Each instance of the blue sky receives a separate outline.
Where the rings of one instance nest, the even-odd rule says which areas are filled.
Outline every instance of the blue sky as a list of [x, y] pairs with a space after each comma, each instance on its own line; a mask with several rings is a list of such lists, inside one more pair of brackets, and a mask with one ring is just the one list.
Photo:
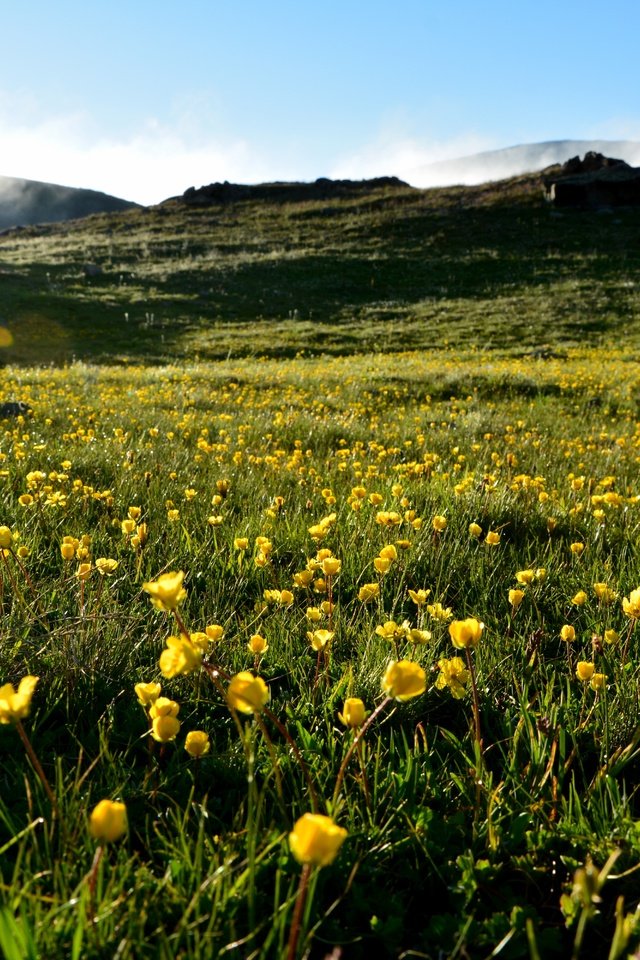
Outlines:
[[225, 179], [236, 182], [393, 174], [418, 183], [421, 168], [434, 161], [516, 144], [561, 139], [640, 139], [637, 52], [640, 23], [639, 0], [619, 0], [608, 14], [600, 0], [394, 0], [323, 0], [152, 0], [93, 0], [26, 0], [4, 4], [0, 17], [0, 174], [92, 187], [144, 202], [156, 202], [189, 186]]

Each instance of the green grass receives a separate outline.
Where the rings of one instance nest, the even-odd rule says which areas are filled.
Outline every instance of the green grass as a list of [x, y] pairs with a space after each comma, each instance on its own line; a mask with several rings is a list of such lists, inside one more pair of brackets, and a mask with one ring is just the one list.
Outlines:
[[[638, 364], [624, 350], [567, 349], [562, 357], [506, 358], [476, 349], [271, 360], [240, 359], [168, 366], [5, 368], [2, 395], [30, 401], [34, 418], [5, 424], [0, 440], [1, 519], [28, 556], [0, 558], [3, 635], [0, 680], [16, 683], [25, 673], [40, 677], [25, 726], [56, 797], [57, 819], [13, 725], [0, 727], [4, 760], [0, 796], [0, 945], [6, 957], [286, 957], [301, 869], [289, 852], [288, 835], [296, 819], [316, 804], [349, 833], [333, 864], [312, 871], [296, 954], [321, 959], [339, 945], [345, 957], [623, 957], [638, 946], [638, 678], [637, 630], [621, 603], [639, 585]], [[257, 666], [246, 645], [255, 632], [269, 643], [258, 669], [270, 689], [270, 716], [239, 718], [242, 738], [221, 691], [206, 671], [164, 679], [157, 664], [168, 634], [178, 632], [171, 615], [154, 610], [141, 586], [164, 570], [184, 570], [187, 595], [179, 610], [191, 632], [219, 623], [226, 633], [207, 656], [223, 678]], [[476, 741], [470, 684], [461, 700], [436, 687], [440, 661], [465, 652], [453, 649], [446, 625], [415, 606], [407, 591], [424, 588], [456, 618], [478, 617], [486, 629], [471, 656], [477, 675], [482, 751]], [[340, 775], [353, 736], [337, 719], [346, 696], [362, 697], [369, 712], [384, 701], [381, 682], [389, 658], [415, 658], [427, 674], [423, 695], [384, 706], [363, 737], [362, 765], [356, 752]], [[307, 610], [327, 597], [291, 584], [321, 546], [340, 559], [328, 663], [318, 662], [308, 640]], [[134, 683], [154, 680], [181, 706], [178, 739], [150, 750], [149, 723], [133, 692]], [[87, 829], [89, 813], [102, 798], [122, 799], [128, 808], [129, 834], [109, 846], [90, 882], [95, 845]], [[110, 579], [93, 570], [84, 587], [60, 551], [62, 536], [90, 534], [90, 557], [113, 557], [120, 565]], [[385, 641], [375, 629], [390, 619], [432, 630], [430, 644]], [[149, 541], [136, 552], [120, 527], [131, 506], [140, 506]], [[211, 752], [196, 762], [183, 749], [185, 733], [196, 728], [210, 733]], [[515, 613], [507, 600], [518, 571], [541, 569]], [[575, 676], [578, 661], [592, 662], [607, 680], [598, 693]], [[372, 567], [382, 547], [409, 540], [383, 578]], [[308, 529], [333, 512], [337, 518], [320, 544]], [[380, 582], [380, 599], [363, 604], [357, 592], [369, 582]], [[264, 591], [293, 591], [291, 606], [266, 603]], [[267, 565], [256, 565], [258, 535], [273, 544]], [[616, 596], [610, 604], [598, 599], [592, 585], [605, 582]], [[380, 525], [380, 510], [398, 512], [399, 526]], [[563, 624], [575, 626], [575, 642], [560, 639]], [[285, 727], [303, 759], [303, 768], [278, 724]], [[448, 519], [443, 533], [431, 527], [436, 514]], [[468, 535], [471, 521], [484, 529], [479, 541]], [[244, 555], [233, 546], [237, 536], [250, 540]], [[490, 529], [501, 534], [497, 547], [484, 542]], [[581, 588], [588, 596], [583, 607], [571, 602]], [[360, 485], [366, 492], [359, 510], [353, 508]], [[609, 628], [620, 634], [617, 643], [604, 642]]]
[[[554, 210], [543, 200], [540, 179], [530, 176], [483, 187], [425, 190], [395, 186], [337, 200], [282, 203], [252, 200], [200, 209], [172, 200], [157, 207], [26, 230], [0, 237], [0, 316], [15, 338], [5, 353], [8, 362], [58, 362], [70, 359], [153, 362], [250, 356], [293, 356], [302, 350], [311, 355], [473, 346], [516, 354], [565, 348], [585, 341], [603, 343], [623, 337], [630, 348], [637, 345], [637, 210], [625, 209], [613, 214]], [[85, 264], [98, 264], [103, 274], [87, 278]]]

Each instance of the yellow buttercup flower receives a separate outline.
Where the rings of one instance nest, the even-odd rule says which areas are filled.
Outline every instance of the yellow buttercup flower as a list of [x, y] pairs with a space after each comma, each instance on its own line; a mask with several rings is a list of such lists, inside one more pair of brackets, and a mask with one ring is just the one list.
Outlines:
[[378, 597], [380, 593], [380, 587], [378, 583], [367, 583], [360, 588], [358, 594], [358, 598], [361, 602], [366, 603]]
[[197, 730], [198, 731], [190, 731], [187, 735], [185, 741], [185, 750], [191, 757], [198, 758], [203, 756], [210, 752], [210, 740], [209, 736], [206, 732]]
[[2, 525], [0, 528], [0, 549], [8, 549], [11, 547], [13, 536], [11, 529], [7, 525]]
[[432, 525], [433, 529], [437, 532], [442, 532], [446, 529], [448, 521], [446, 517], [442, 515], [437, 515], [432, 518]]
[[410, 598], [418, 607], [422, 607], [426, 602], [431, 592], [430, 590], [426, 589], [420, 589], [416, 591], [409, 588], [408, 593]]
[[134, 688], [139, 704], [145, 708], [152, 706], [159, 697], [161, 690], [161, 686], [158, 682], [142, 683], [136, 683]]
[[584, 682], [591, 681], [595, 671], [595, 665], [590, 662], [581, 661], [577, 663], [576, 674], [578, 679]]
[[449, 626], [449, 633], [455, 648], [462, 649], [476, 646], [480, 639], [484, 628], [484, 624], [475, 618], [467, 618], [467, 619], [453, 621]]
[[0, 724], [14, 723], [28, 716], [30, 709], [32, 697], [39, 679], [38, 677], [27, 675], [20, 681], [17, 692], [11, 683], [4, 684], [0, 688]]
[[571, 625], [564, 624], [560, 631], [560, 635], [563, 640], [567, 642], [574, 642], [576, 635], [575, 628]]
[[604, 604], [610, 604], [617, 598], [617, 594], [604, 582], [598, 582], [593, 584], [594, 593], [600, 602]]
[[200, 666], [203, 655], [203, 650], [197, 646], [187, 636], [181, 635], [179, 637], [171, 636], [166, 639], [167, 647], [161, 654], [159, 660], [159, 667], [165, 677], [172, 678], [178, 675], [185, 675], [191, 673]]
[[469, 524], [468, 531], [470, 536], [477, 539], [482, 535], [482, 528], [477, 522], [473, 522]]
[[525, 585], [531, 584], [535, 578], [535, 571], [531, 569], [524, 570], [516, 571], [515, 577], [518, 583]]
[[466, 687], [471, 675], [464, 662], [460, 657], [455, 657], [450, 659], [442, 659], [438, 661], [439, 674], [435, 684], [437, 689], [449, 688], [452, 695], [455, 699], [461, 699], [466, 693]]
[[95, 562], [95, 566], [99, 573], [104, 576], [109, 576], [113, 574], [120, 564], [117, 560], [108, 558], [98, 558]]
[[238, 537], [234, 539], [234, 549], [238, 551], [246, 551], [248, 548], [249, 542], [248, 538], [244, 537]]
[[426, 688], [426, 674], [422, 667], [413, 661], [402, 660], [389, 662], [381, 682], [382, 688], [387, 695], [402, 702], [422, 694]]
[[316, 651], [322, 650], [334, 637], [334, 632], [326, 629], [317, 629], [317, 630], [307, 632], [307, 637], [311, 644], [312, 648]]
[[158, 697], [149, 709], [149, 716], [152, 721], [152, 728], [151, 733], [154, 739], [160, 742], [168, 742], [175, 739], [180, 729], [181, 724], [177, 717], [180, 708], [178, 703], [166, 697]]
[[322, 561], [322, 571], [325, 576], [335, 576], [341, 571], [342, 561], [334, 557], [328, 557]]
[[485, 538], [485, 543], [491, 546], [495, 546], [499, 544], [501, 538], [499, 532], [489, 530]]
[[336, 857], [347, 835], [347, 831], [339, 826], [329, 817], [324, 815], [307, 813], [297, 820], [289, 836], [289, 843], [292, 854], [300, 864], [310, 864], [322, 867], [331, 864]]
[[640, 619], [640, 588], [631, 591], [629, 597], [624, 597], [622, 602], [624, 614], [633, 619]]
[[366, 712], [364, 702], [359, 698], [352, 698], [345, 699], [342, 713], [339, 713], [339, 718], [344, 725], [353, 728], [361, 726], [366, 716]]
[[259, 713], [269, 700], [269, 690], [263, 679], [255, 676], [247, 671], [243, 671], [232, 677], [227, 690], [227, 697], [230, 707], [245, 714]]
[[186, 597], [186, 591], [183, 587], [184, 571], [179, 571], [162, 574], [154, 581], [143, 583], [143, 589], [150, 595], [153, 605], [158, 609], [165, 611], [175, 610]]
[[511, 605], [514, 611], [518, 609], [522, 602], [524, 598], [525, 594], [523, 590], [516, 588], [509, 590], [508, 594], [508, 598]]
[[590, 687], [595, 690], [599, 690], [604, 688], [606, 684], [606, 674], [594, 672], [591, 678], [590, 683]]
[[126, 833], [128, 825], [126, 807], [124, 803], [103, 799], [94, 808], [89, 819], [89, 831], [92, 837], [102, 843], [115, 841]]
[[584, 590], [580, 590], [571, 598], [571, 603], [577, 606], [583, 606], [586, 602], [588, 598], [586, 593]]
[[258, 634], [252, 635], [247, 645], [250, 652], [256, 655], [263, 655], [269, 648], [269, 647], [265, 638]]
[[452, 616], [452, 611], [450, 607], [445, 607], [439, 602], [427, 605], [426, 610], [430, 617], [441, 622], [447, 622]]

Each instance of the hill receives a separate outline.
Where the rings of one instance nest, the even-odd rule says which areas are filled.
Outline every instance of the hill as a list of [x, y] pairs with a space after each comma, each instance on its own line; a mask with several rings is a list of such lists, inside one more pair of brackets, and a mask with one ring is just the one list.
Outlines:
[[614, 213], [557, 211], [544, 200], [540, 173], [478, 186], [419, 190], [395, 180], [369, 181], [332, 193], [325, 184], [321, 196], [301, 195], [300, 185], [277, 185], [277, 199], [264, 188], [225, 188], [230, 197], [207, 196], [191, 190], [154, 207], [92, 216], [82, 220], [23, 229], [0, 237], [0, 320], [6, 327], [4, 357], [19, 362], [61, 362], [69, 359], [159, 361], [179, 358], [369, 352], [413, 348], [431, 350], [447, 345], [521, 353], [562, 350], [566, 345], [623, 338], [631, 347], [638, 343], [639, 209], [623, 208]]
[[98, 191], [68, 187], [50, 183], [9, 177], [0, 177], [0, 230], [39, 223], [56, 222], [85, 217], [91, 214], [113, 212], [134, 208], [139, 205]]
[[422, 188], [452, 185], [476, 185], [486, 182], [504, 179], [541, 170], [551, 165], [563, 163], [570, 157], [595, 152], [623, 160], [633, 166], [640, 166], [640, 143], [636, 141], [585, 140], [558, 140], [529, 144], [523, 144], [502, 149], [487, 151], [468, 156], [427, 164], [413, 170], [409, 177], [411, 183]]

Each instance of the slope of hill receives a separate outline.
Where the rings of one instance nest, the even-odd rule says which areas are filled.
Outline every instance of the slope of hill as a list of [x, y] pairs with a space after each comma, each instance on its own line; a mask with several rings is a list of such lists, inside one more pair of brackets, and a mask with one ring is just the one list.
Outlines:
[[95, 190], [73, 188], [44, 182], [0, 176], [0, 231], [19, 225], [23, 226], [81, 218], [94, 213], [113, 212], [125, 210], [139, 205]]
[[635, 141], [585, 140], [561, 140], [520, 145], [498, 150], [488, 151], [465, 157], [431, 163], [415, 169], [408, 178], [412, 184], [424, 188], [451, 185], [475, 185], [490, 181], [499, 180], [541, 170], [551, 165], [565, 162], [568, 158], [592, 151], [623, 160], [633, 166], [640, 166], [640, 143]]
[[612, 214], [555, 210], [544, 201], [540, 174], [477, 186], [419, 190], [395, 181], [372, 182], [339, 196], [300, 199], [299, 190], [271, 202], [255, 188], [240, 188], [241, 198], [193, 203], [191, 192], [157, 206], [23, 230], [0, 237], [0, 320], [8, 330], [0, 338], [5, 359], [26, 362], [57, 362], [72, 359], [159, 361], [172, 358], [339, 353], [438, 348], [445, 345], [519, 353], [562, 350], [568, 345], [623, 337], [630, 347], [638, 343], [640, 252], [637, 242], [640, 210], [628, 208]]

